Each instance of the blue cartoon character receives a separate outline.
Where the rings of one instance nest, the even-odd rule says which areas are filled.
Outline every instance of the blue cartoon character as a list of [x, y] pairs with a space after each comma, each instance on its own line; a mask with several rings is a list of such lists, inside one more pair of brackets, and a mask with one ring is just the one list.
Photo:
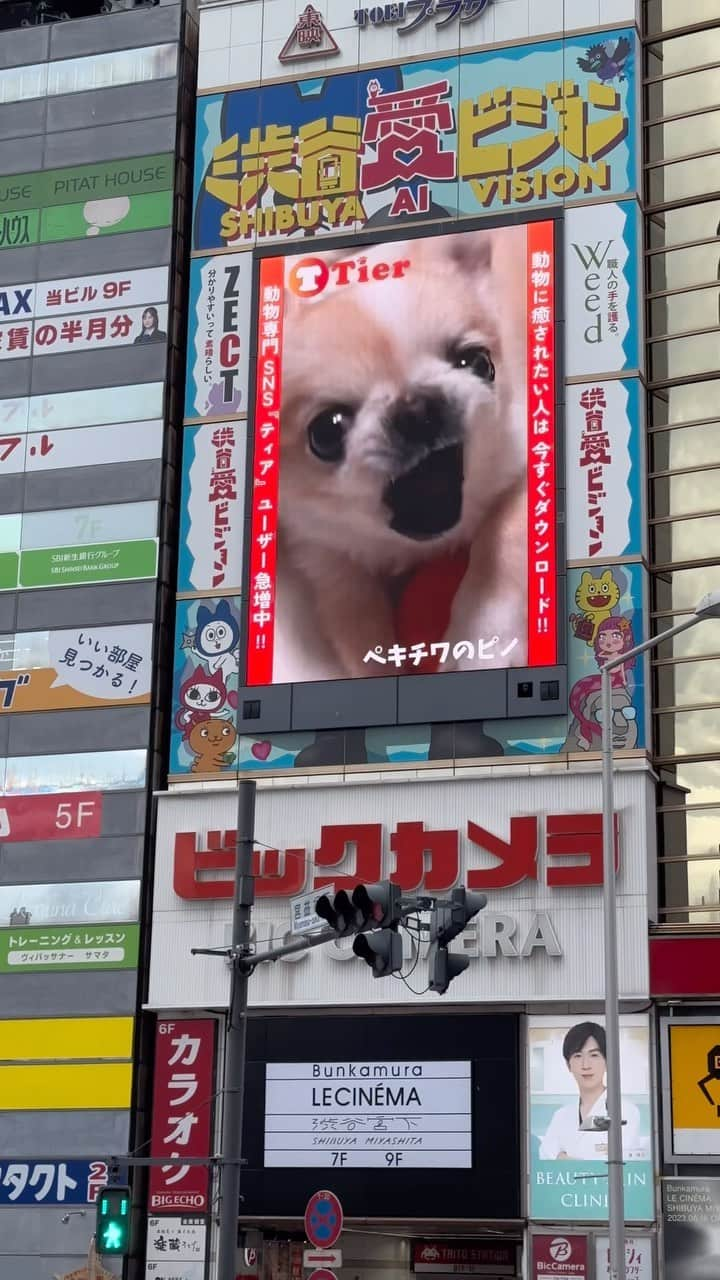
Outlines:
[[192, 640], [192, 651], [204, 662], [211, 675], [219, 671], [227, 684], [232, 677], [237, 677], [239, 670], [239, 648], [240, 628], [227, 599], [220, 599], [214, 611], [203, 605], [198, 606], [196, 627]]
[[626, 80], [626, 66], [631, 53], [631, 43], [625, 36], [618, 39], [610, 39], [602, 43], [594, 45], [587, 49], [585, 57], [576, 59], [581, 70], [589, 74], [595, 74], [601, 83], [608, 83], [617, 78], [619, 82]]

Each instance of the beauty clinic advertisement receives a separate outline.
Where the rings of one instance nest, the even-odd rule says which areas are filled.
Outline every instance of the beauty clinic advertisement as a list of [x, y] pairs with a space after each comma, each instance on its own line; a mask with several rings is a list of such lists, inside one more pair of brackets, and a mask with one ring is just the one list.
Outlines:
[[552, 665], [557, 657], [554, 322], [555, 318], [554, 237], [552, 221], [470, 231], [260, 261], [247, 668], [248, 685]]
[[[533, 1016], [528, 1023], [530, 1134], [530, 1215], [536, 1219], [563, 1222], [608, 1220], [607, 1133], [601, 1123], [606, 1116], [606, 1040], [603, 1016], [593, 1014]], [[649, 1092], [649, 1052], [647, 1015], [621, 1015], [620, 1039], [625, 1205], [626, 1221], [652, 1221], [654, 1217], [654, 1193]]]

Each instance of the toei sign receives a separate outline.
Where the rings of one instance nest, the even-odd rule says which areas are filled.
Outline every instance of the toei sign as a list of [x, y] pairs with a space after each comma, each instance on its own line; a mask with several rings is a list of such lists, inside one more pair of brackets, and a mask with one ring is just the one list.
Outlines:
[[[507, 837], [497, 835], [469, 819], [463, 828], [436, 830], [421, 821], [400, 821], [386, 833], [381, 823], [349, 823], [321, 826], [317, 846], [310, 849], [289, 844], [283, 849], [254, 850], [253, 863], [256, 897], [288, 897], [306, 890], [321, 893], [331, 884], [336, 891], [387, 878], [406, 892], [442, 893], [451, 889], [462, 878], [470, 890], [500, 890], [539, 880], [539, 855], [543, 855], [545, 885], [549, 888], [582, 888], [602, 885], [602, 816], [598, 814], [550, 814], [543, 820], [535, 816], [511, 817]], [[238, 832], [231, 830], [210, 830], [205, 834], [180, 830], [174, 837], [174, 892], [187, 900], [232, 898]], [[497, 860], [494, 868], [473, 867], [473, 852], [490, 854]], [[344, 865], [354, 852], [354, 868], [340, 873], [332, 869]], [[618, 822], [615, 818], [616, 869], [619, 865]], [[216, 878], [222, 871], [229, 873], [225, 879]]]
[[246, 681], [249, 686], [380, 676], [550, 666], [557, 660], [555, 257], [553, 222], [540, 221], [376, 245], [338, 258], [336, 251], [296, 257], [267, 257], [260, 263]]

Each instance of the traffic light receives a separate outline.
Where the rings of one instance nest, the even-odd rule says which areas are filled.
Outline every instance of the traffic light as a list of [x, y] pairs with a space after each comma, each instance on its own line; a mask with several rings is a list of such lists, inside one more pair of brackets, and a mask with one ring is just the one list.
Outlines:
[[487, 900], [485, 894], [470, 892], [462, 886], [452, 890], [449, 902], [440, 904], [432, 910], [430, 923], [429, 980], [429, 989], [441, 995], [446, 992], [451, 981], [468, 967], [469, 961], [467, 957], [450, 953], [447, 948], [450, 941], [462, 933], [469, 921], [485, 907]]
[[389, 928], [361, 934], [353, 941], [353, 952], [364, 959], [372, 969], [374, 979], [401, 971], [403, 963], [403, 953], [402, 940], [396, 929]]
[[107, 1186], [101, 1190], [97, 1204], [96, 1227], [96, 1247], [99, 1253], [120, 1256], [125, 1256], [129, 1251], [130, 1227], [130, 1189], [126, 1186]]
[[321, 918], [341, 937], [373, 928], [383, 928], [398, 923], [401, 917], [401, 892], [399, 887], [387, 881], [369, 886], [359, 884], [353, 889], [351, 897], [345, 890], [338, 891], [332, 899], [326, 894], [318, 898], [315, 905], [316, 914]]

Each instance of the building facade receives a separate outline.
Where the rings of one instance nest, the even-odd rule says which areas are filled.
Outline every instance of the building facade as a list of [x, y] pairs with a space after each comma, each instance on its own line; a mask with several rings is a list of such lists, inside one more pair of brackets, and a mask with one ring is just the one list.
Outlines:
[[133, 1147], [133, 1058], [141, 1062], [142, 1040], [136, 1014], [142, 987], [141, 925], [153, 786], [158, 783], [166, 711], [160, 700], [174, 534], [173, 466], [180, 409], [173, 396], [184, 339], [176, 275], [183, 258], [181, 199], [189, 177], [190, 126], [186, 84], [194, 84], [196, 26], [177, 4], [116, 12], [80, 8], [53, 22], [54, 9], [3, 5], [0, 62], [0, 456], [0, 626], [2, 651], [0, 853], [0, 1076], [0, 1275], [36, 1280], [75, 1273], [88, 1258], [98, 1192], [107, 1180], [109, 1158]]

